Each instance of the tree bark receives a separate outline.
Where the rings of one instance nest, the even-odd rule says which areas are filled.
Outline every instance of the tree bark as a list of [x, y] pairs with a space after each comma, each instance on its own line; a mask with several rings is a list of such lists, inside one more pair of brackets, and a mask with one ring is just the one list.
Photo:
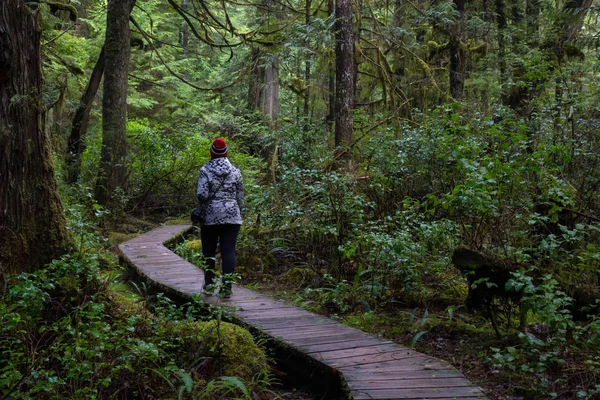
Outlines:
[[262, 113], [270, 118], [270, 124], [272, 127], [277, 117], [279, 108], [279, 82], [278, 59], [275, 55], [268, 55], [268, 61], [264, 67], [264, 88], [261, 93], [260, 109]]
[[[335, 118], [335, 67], [334, 62], [328, 60], [328, 113], [326, 117], [327, 132], [333, 133], [333, 130]], [[334, 14], [335, 10], [335, 0], [328, 0], [327, 4], [328, 8], [328, 14], [331, 18]]]
[[252, 47], [252, 61], [249, 81], [248, 100], [248, 108], [251, 110], [259, 110], [264, 115], [270, 117], [271, 125], [278, 115], [279, 103], [279, 84], [278, 61], [277, 56], [265, 54], [259, 47]]
[[107, 11], [107, 24], [104, 48], [105, 52], [105, 69], [102, 119], [103, 133], [100, 166], [95, 193], [98, 203], [104, 205], [108, 204], [117, 188], [125, 188], [127, 173], [126, 117], [127, 105], [128, 69], [130, 54], [130, 41], [129, 18], [132, 5], [136, 1], [109, 0]]
[[504, 36], [506, 32], [507, 22], [505, 12], [505, 4], [504, 0], [496, 0], [496, 19], [498, 34], [498, 60], [500, 72], [500, 81], [502, 92], [503, 103], [507, 105], [507, 87], [508, 79], [506, 57], [506, 41]]
[[[305, 71], [304, 75], [305, 83], [306, 87], [304, 99], [304, 107], [303, 112], [305, 117], [308, 118], [309, 114], [310, 88], [311, 65], [310, 56], [310, 52], [306, 50], [305, 59]], [[306, 0], [305, 7], [305, 24], [307, 32], [310, 27], [311, 19], [311, 0]], [[307, 49], [310, 44], [308, 38], [304, 44]]]
[[336, 21], [335, 25], [336, 29], [336, 44], [335, 48], [336, 62], [336, 90], [335, 113], [335, 145], [340, 159], [346, 166], [351, 158], [351, 150], [349, 147], [352, 139], [353, 129], [353, 114], [355, 89], [354, 56], [354, 34], [352, 24], [352, 0], [337, 0], [335, 8]]
[[458, 101], [462, 101], [463, 97], [466, 71], [467, 52], [461, 47], [461, 42], [464, 38], [465, 12], [465, 0], [453, 0], [459, 15], [459, 19], [456, 25], [456, 36], [451, 38], [449, 46], [450, 54], [450, 73], [449, 77], [450, 91], [451, 96]]
[[251, 64], [249, 77], [248, 96], [248, 109], [252, 111], [259, 109], [260, 87], [262, 81], [261, 72], [259, 65], [260, 61], [260, 48], [253, 46], [251, 50]]
[[88, 125], [91, 108], [101, 82], [104, 71], [105, 64], [104, 47], [103, 47], [90, 77], [88, 84], [73, 118], [72, 129], [68, 140], [67, 155], [67, 179], [69, 183], [76, 183], [79, 178], [81, 170], [81, 155], [84, 149], [84, 140]]
[[40, 36], [41, 32], [35, 15], [22, 0], [1, 0], [0, 5], [0, 274], [26, 272], [39, 268], [64, 253], [69, 245], [69, 237], [66, 227], [66, 222], [55, 176], [49, 139], [45, 130], [43, 106]]

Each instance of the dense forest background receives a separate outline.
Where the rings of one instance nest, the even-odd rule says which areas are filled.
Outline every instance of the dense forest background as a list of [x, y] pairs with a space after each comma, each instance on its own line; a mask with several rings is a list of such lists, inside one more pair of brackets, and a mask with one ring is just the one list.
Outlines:
[[[271, 396], [265, 361], [228, 379], [217, 378], [224, 368], [198, 369], [199, 359], [184, 354], [192, 337], [211, 330], [197, 321], [202, 301], [181, 308], [141, 283], [132, 283], [113, 255], [116, 244], [157, 224], [185, 220], [194, 206], [197, 173], [215, 136], [228, 140], [231, 161], [242, 170], [246, 192], [245, 220], [238, 247], [240, 280], [257, 288], [272, 288], [300, 306], [343, 318], [348, 323], [447, 359], [495, 398], [595, 398], [600, 395], [600, 63], [599, 4], [592, 0], [430, 0], [354, 1], [72, 0], [0, 1], [0, 272], [3, 284], [0, 307], [0, 393], [7, 398], [218, 397]], [[193, 242], [178, 245], [178, 253], [199, 261]], [[135, 341], [124, 339], [132, 331]]]

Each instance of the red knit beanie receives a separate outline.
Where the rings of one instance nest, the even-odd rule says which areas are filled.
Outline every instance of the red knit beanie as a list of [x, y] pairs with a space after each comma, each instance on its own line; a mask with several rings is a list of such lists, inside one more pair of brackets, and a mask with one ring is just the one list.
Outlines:
[[223, 138], [216, 138], [213, 142], [210, 148], [210, 152], [211, 156], [212, 159], [216, 158], [227, 157], [228, 153], [228, 147]]

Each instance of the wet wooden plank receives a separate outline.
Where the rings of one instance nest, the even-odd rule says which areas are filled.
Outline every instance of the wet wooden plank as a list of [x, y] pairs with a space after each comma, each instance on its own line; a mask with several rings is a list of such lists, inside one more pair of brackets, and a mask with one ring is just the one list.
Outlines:
[[396, 389], [380, 389], [358, 390], [352, 392], [355, 400], [366, 399], [465, 399], [476, 398], [481, 392], [475, 388], [398, 388]]
[[428, 388], [435, 388], [439, 389], [444, 388], [452, 388], [465, 387], [470, 388], [471, 384], [465, 379], [461, 377], [459, 378], [453, 377], [455, 378], [427, 378], [405, 379], [372, 380], [351, 380], [349, 383], [351, 390], [393, 389], [400, 388], [417, 388], [421, 389]]
[[392, 361], [383, 362], [372, 364], [364, 364], [350, 365], [338, 367], [343, 373], [351, 374], [354, 372], [369, 374], [400, 373], [410, 371], [424, 371], [447, 370], [452, 369], [452, 367], [440, 361], [430, 357], [424, 356], [420, 358], [405, 359], [403, 363]]
[[306, 345], [302, 346], [302, 349], [309, 354], [316, 352], [324, 352], [336, 350], [352, 349], [353, 348], [371, 346], [377, 346], [383, 344], [392, 344], [392, 342], [382, 340], [377, 338], [369, 337], [369, 338], [354, 340], [346, 340], [338, 342], [321, 344]]
[[[346, 349], [338, 349], [326, 351], [309, 352], [309, 354], [319, 359], [326, 360], [338, 360], [364, 356], [370, 357], [371, 356], [379, 356], [377, 355], [392, 353], [398, 350], [398, 346], [396, 344], [388, 343], [381, 343], [377, 345], [357, 347]], [[415, 355], [420, 355], [420, 353], [415, 353]]]
[[299, 318], [292, 321], [277, 321], [256, 323], [256, 326], [261, 328], [263, 330], [270, 332], [278, 329], [295, 328], [310, 327], [328, 325], [336, 325], [337, 323], [332, 320], [308, 317], [306, 318]]
[[433, 378], [465, 378], [458, 370], [448, 367], [444, 367], [440, 369], [423, 368], [411, 370], [393, 371], [370, 371], [359, 368], [343, 368], [342, 370], [345, 376], [351, 377], [353, 381], [358, 381], [367, 380], [371, 381], [382, 380], [418, 379]]
[[270, 309], [263, 312], [255, 310], [249, 311], [237, 311], [235, 315], [246, 321], [256, 321], [277, 320], [279, 319], [292, 320], [296, 318], [301, 318], [307, 315], [300, 310], [288, 308], [284, 308], [282, 309]]
[[346, 341], [351, 340], [357, 340], [364, 339], [369, 337], [369, 335], [365, 333], [361, 335], [354, 333], [347, 333], [338, 335], [334, 334], [330, 335], [321, 335], [316, 337], [312, 336], [301, 335], [294, 337], [286, 337], [286, 340], [293, 344], [297, 346], [301, 346], [315, 344], [327, 344]]

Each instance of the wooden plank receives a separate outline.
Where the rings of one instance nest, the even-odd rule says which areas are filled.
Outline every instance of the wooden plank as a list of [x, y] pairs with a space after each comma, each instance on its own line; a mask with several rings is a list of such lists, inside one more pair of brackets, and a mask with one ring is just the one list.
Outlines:
[[272, 313], [264, 315], [255, 314], [251, 315], [246, 315], [238, 313], [235, 313], [237, 317], [244, 321], [256, 323], [258, 324], [263, 323], [278, 322], [282, 322], [287, 321], [291, 319], [299, 319], [305, 317], [305, 314], [295, 313], [291, 311], [285, 313], [282, 309], [280, 313]]
[[304, 334], [296, 335], [290, 335], [286, 336], [286, 341], [298, 346], [313, 344], [324, 344], [337, 342], [349, 340], [357, 340], [367, 338], [370, 336], [365, 333], [361, 335], [360, 334], [352, 333], [337, 334], [335, 333], [323, 333], [318, 336], [308, 336]]
[[153, 271], [145, 271], [148, 277], [192, 277], [195, 279], [202, 279], [204, 274], [196, 273], [196, 271], [174, 270], [167, 270], [165, 271], [159, 271], [161, 272]]
[[293, 339], [294, 337], [303, 336], [307, 333], [318, 334], [324, 336], [329, 336], [336, 335], [340, 334], [344, 332], [339, 329], [339, 324], [321, 324], [317, 325], [304, 327], [285, 327], [268, 329], [269, 333], [273, 334], [284, 335], [287, 337], [285, 338]]
[[154, 272], [156, 273], [169, 271], [188, 272], [194, 272], [203, 273], [201, 269], [180, 259], [178, 260], [171, 260], [167, 262], [158, 264], [152, 263], [148, 261], [144, 260], [136, 262], [136, 265], [143, 270], [149, 272]]
[[382, 380], [367, 380], [359, 381], [349, 380], [348, 384], [351, 390], [371, 390], [375, 389], [420, 388], [435, 388], [439, 389], [446, 388], [467, 387], [470, 389], [471, 385], [466, 379], [462, 378], [441, 378], [409, 379], [394, 380], [396, 379]]
[[409, 363], [407, 362], [401, 363], [394, 361], [386, 361], [374, 364], [352, 365], [337, 367], [344, 373], [350, 373], [357, 371], [367, 374], [370, 373], [382, 373], [414, 371], [418, 371], [427, 370], [431, 371], [436, 370], [447, 370], [452, 368], [452, 367], [430, 357], [423, 356], [423, 359], [414, 358], [410, 360], [413, 361]]
[[399, 365], [419, 365], [426, 359], [423, 354], [412, 351], [401, 350], [392, 352], [373, 355], [363, 355], [354, 357], [350, 357], [328, 361], [329, 364], [335, 367], [340, 368], [347, 366], [352, 366], [374, 364], [380, 364], [386, 362], [393, 362]]
[[305, 352], [310, 353], [326, 351], [349, 349], [352, 348], [368, 346], [376, 346], [382, 344], [390, 344], [393, 342], [386, 341], [372, 337], [367, 338], [355, 340], [347, 340], [340, 342], [322, 344], [306, 345], [301, 347]]
[[265, 300], [260, 300], [246, 301], [242, 300], [236, 301], [236, 305], [239, 311], [250, 311], [255, 310], [259, 311], [277, 308], [289, 308], [298, 309], [297, 307], [280, 302], [277, 302]]
[[458, 371], [454, 369], [434, 369], [410, 370], [390, 372], [375, 372], [362, 370], [358, 369], [352, 372], [344, 368], [343, 373], [348, 382], [374, 381], [399, 380], [428, 379], [447, 378], [459, 378], [464, 379], [463, 375]]
[[270, 319], [281, 319], [292, 320], [295, 318], [300, 318], [305, 317], [310, 314], [308, 314], [302, 310], [300, 310], [293, 308], [284, 308], [280, 309], [270, 309], [262, 311], [258, 310], [240, 311], [234, 312], [238, 317], [245, 320], [260, 320], [262, 321]]
[[352, 391], [355, 400], [364, 399], [454, 399], [477, 398], [481, 393], [478, 389], [474, 388], [409, 388], [405, 389], [371, 389], [367, 391], [360, 390]]
[[[363, 356], [378, 356], [378, 355], [391, 353], [402, 350], [399, 346], [391, 343], [386, 344], [382, 342], [381, 344], [370, 346], [358, 347], [346, 349], [340, 349], [325, 351], [311, 352], [307, 354], [322, 360], [338, 360]], [[420, 354], [415, 352], [416, 354]]]
[[301, 336], [310, 335], [316, 336], [319, 335], [336, 335], [337, 324], [328, 324], [324, 323], [322, 324], [316, 324], [305, 326], [295, 326], [289, 327], [289, 326], [277, 328], [265, 329], [269, 334], [281, 336], [290, 339], [299, 335]]
[[282, 322], [278, 321], [272, 322], [252, 323], [261, 329], [269, 332], [274, 331], [278, 329], [293, 328], [310, 327], [326, 325], [334, 325], [338, 324], [335, 321], [327, 319], [321, 319], [315, 318], [308, 317], [296, 319], [292, 321], [284, 321]]

